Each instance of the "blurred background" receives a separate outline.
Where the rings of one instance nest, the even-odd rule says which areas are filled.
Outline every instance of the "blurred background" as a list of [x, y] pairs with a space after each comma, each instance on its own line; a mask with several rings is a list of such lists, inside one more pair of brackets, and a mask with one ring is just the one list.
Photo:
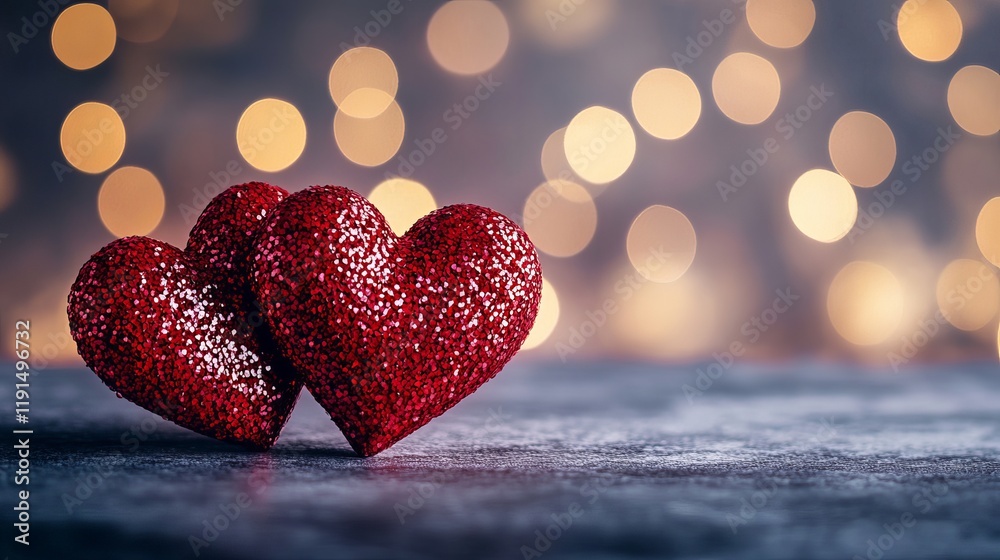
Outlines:
[[1000, 303], [1000, 104], [1000, 1], [733, 0], [668, 2], [596, 0], [306, 2], [118, 0], [95, 4], [39, 0], [3, 3], [0, 72], [6, 85], [0, 111], [0, 243], [3, 331], [24, 317], [33, 321], [36, 367], [82, 364], [69, 336], [64, 301], [80, 266], [103, 245], [122, 235], [148, 235], [183, 247], [193, 222], [212, 196], [231, 184], [263, 180], [293, 191], [317, 184], [342, 184], [370, 197], [399, 233], [433, 208], [458, 203], [487, 205], [521, 222], [540, 251], [546, 280], [540, 317], [520, 359], [693, 361], [828, 360], [859, 362], [897, 371], [927, 361], [996, 360]]

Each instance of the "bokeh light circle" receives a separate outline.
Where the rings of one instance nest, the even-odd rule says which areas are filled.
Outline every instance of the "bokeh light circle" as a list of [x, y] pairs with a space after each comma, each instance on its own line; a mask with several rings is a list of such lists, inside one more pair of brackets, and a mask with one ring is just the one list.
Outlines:
[[578, 113], [567, 126], [564, 138], [564, 151], [567, 161], [574, 172], [585, 181], [596, 184], [604, 184], [613, 181], [622, 175], [632, 164], [636, 150], [636, 138], [631, 125], [623, 115], [611, 109], [600, 106], [592, 106]]
[[245, 160], [256, 169], [267, 172], [275, 172], [285, 169], [296, 161], [304, 150], [306, 139], [306, 127], [303, 117], [296, 107], [287, 101], [271, 98], [266, 98], [254, 102], [244, 111], [239, 120], [236, 131], [236, 138], [238, 149]]
[[8, 208], [13, 201], [16, 195], [16, 184], [14, 164], [13, 160], [4, 149], [0, 146], [0, 212]]
[[781, 88], [780, 79], [776, 69], [769, 61], [755, 54], [740, 52], [727, 56], [718, 66], [713, 74], [712, 83], [713, 96], [718, 107], [725, 115], [735, 122], [751, 125], [761, 123], [771, 115], [779, 101]]
[[950, 262], [940, 273], [936, 288], [936, 297], [939, 309], [948, 322], [961, 330], [974, 331], [986, 326], [996, 315], [1000, 301], [1000, 284], [994, 271], [981, 261], [970, 259], [957, 259]]
[[59, 14], [52, 28], [51, 42], [54, 53], [61, 62], [72, 69], [83, 70], [93, 68], [106, 60], [113, 52], [117, 38], [115, 23], [109, 12], [101, 6], [89, 3], [82, 3], [68, 7]]
[[994, 197], [983, 206], [978, 215], [975, 227], [976, 242], [983, 256], [990, 262], [996, 266], [1000, 266], [1000, 197]]
[[124, 124], [118, 113], [110, 105], [94, 102], [85, 102], [74, 108], [66, 117], [60, 130], [60, 145], [67, 162], [77, 169], [89, 173], [100, 173], [110, 168], [118, 162], [124, 150], [126, 139]]
[[996, 134], [1000, 129], [1000, 74], [993, 70], [982, 66], [970, 65], [959, 70], [949, 83], [947, 98], [949, 109], [957, 124], [966, 131], [976, 135], [985, 136]]
[[394, 61], [383, 51], [370, 47], [357, 47], [345, 51], [332, 65], [328, 78], [328, 86], [331, 97], [340, 110], [351, 116], [361, 118], [370, 118], [381, 114], [394, 99], [398, 88], [398, 74]]
[[403, 113], [397, 102], [393, 99], [386, 109], [375, 117], [367, 118], [356, 118], [339, 109], [335, 115], [333, 128], [336, 143], [345, 157], [355, 164], [370, 167], [378, 166], [390, 160], [400, 148], [405, 134], [405, 123]]
[[435, 61], [446, 70], [457, 74], [468, 75], [478, 74], [491, 69], [501, 60], [507, 49], [510, 37], [507, 21], [504, 15], [496, 5], [486, 0], [452, 0], [441, 6], [432, 17], [427, 30], [427, 40], [430, 51]]
[[852, 184], [861, 187], [873, 187], [881, 183], [888, 177], [895, 165], [897, 153], [895, 138], [889, 126], [879, 116], [863, 111], [853, 111], [845, 114], [834, 124], [829, 137], [829, 151], [832, 162], [837, 171]]
[[696, 253], [697, 238], [693, 225], [683, 213], [669, 206], [653, 205], [643, 210], [633, 221], [627, 234], [626, 245], [628, 257], [634, 269], [647, 279], [659, 283], [667, 283], [676, 281], [690, 268]]
[[539, 251], [558, 257], [568, 257], [579, 253], [590, 243], [596, 230], [597, 220], [597, 209], [592, 197], [584, 187], [570, 181], [556, 180], [543, 183], [533, 190], [526, 200], [523, 212], [524, 229]]
[[537, 316], [528, 336], [522, 346], [521, 350], [533, 349], [545, 342], [554, 330], [558, 323], [560, 315], [560, 304], [557, 292], [550, 282], [543, 276], [541, 298]]
[[791, 48], [799, 45], [808, 37], [814, 25], [816, 17], [816, 11], [812, 0], [747, 0], [746, 7], [746, 14], [749, 25], [752, 31], [761, 41], [770, 46], [780, 48]]
[[851, 186], [845, 178], [834, 172], [822, 169], [813, 169], [802, 174], [794, 183], [789, 193], [788, 202], [789, 213], [794, 224], [803, 234], [817, 241], [829, 243], [839, 240], [851, 230], [856, 220], [858, 212], [857, 198]]
[[918, 59], [933, 62], [945, 60], [955, 52], [962, 38], [963, 27], [960, 15], [953, 5], [946, 0], [907, 0], [899, 9], [896, 22], [900, 40], [906, 50]]
[[161, 184], [151, 172], [143, 168], [129, 166], [120, 168], [109, 174], [102, 184], [98, 196], [99, 215], [105, 227], [114, 235], [118, 237], [146, 235], [155, 229], [162, 219], [165, 206], [165, 198]]
[[396, 235], [401, 236], [417, 221], [424, 216], [437, 209], [437, 204], [430, 190], [419, 182], [403, 178], [392, 178], [384, 181], [375, 187], [368, 197], [369, 201], [380, 211]]
[[700, 94], [693, 80], [685, 74], [677, 70], [665, 68], [657, 68], [647, 72], [639, 78], [633, 89], [631, 100], [633, 111], [640, 126], [654, 137], [671, 140], [681, 138], [693, 128], [700, 117], [702, 104]]
[[902, 286], [893, 273], [882, 265], [867, 261], [853, 261], [842, 268], [836, 275], [830, 285], [827, 296], [827, 311], [831, 322], [838, 334], [852, 344], [867, 346], [883, 343], [898, 328], [905, 310], [905, 300]]

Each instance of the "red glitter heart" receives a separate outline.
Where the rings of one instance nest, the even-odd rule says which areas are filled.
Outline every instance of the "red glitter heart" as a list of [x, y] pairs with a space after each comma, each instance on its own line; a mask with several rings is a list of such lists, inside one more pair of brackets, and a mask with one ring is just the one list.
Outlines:
[[394, 234], [379, 211], [363, 197], [345, 187], [313, 187], [289, 196], [271, 215], [257, 241], [253, 267], [253, 287], [283, 354], [303, 374], [306, 386], [335, 421], [355, 451], [365, 457], [380, 452], [456, 404], [498, 373], [524, 342], [537, 314], [543, 277], [535, 249], [524, 232], [512, 221], [489, 209], [472, 205], [447, 206], [422, 218], [401, 238]]
[[123, 397], [179, 425], [217, 439], [268, 449], [275, 441], [299, 395], [301, 384], [290, 364], [278, 355], [250, 290], [248, 269], [253, 239], [266, 217], [288, 193], [284, 190], [258, 182], [232, 187], [214, 198], [196, 222], [185, 250], [143, 236], [118, 239], [97, 252], [83, 267], [70, 292], [68, 313], [72, 335], [85, 362], [109, 387]]

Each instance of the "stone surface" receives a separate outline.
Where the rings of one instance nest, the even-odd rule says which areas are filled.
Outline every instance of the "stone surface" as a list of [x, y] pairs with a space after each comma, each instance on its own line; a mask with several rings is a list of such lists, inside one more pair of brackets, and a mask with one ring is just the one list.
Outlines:
[[[871, 546], [885, 545], [884, 558], [1000, 558], [1000, 376], [995, 365], [940, 365], [902, 375], [804, 363], [774, 367], [733, 367], [689, 403], [682, 386], [695, 386], [696, 368], [607, 363], [582, 365], [531, 364], [520, 358], [481, 390], [389, 450], [373, 458], [359, 459], [313, 400], [304, 394], [274, 449], [264, 453], [248, 451], [185, 431], [113, 395], [87, 370], [43, 371], [32, 377], [31, 549], [4, 542], [9, 558], [194, 558], [190, 536], [206, 539], [204, 524], [227, 511], [240, 514], [198, 551], [201, 558], [524, 558], [540, 532], [560, 533], [542, 558], [865, 558]], [[9, 520], [13, 493], [10, 445], [4, 445], [3, 504]], [[3, 402], [12, 403], [13, 380], [0, 387]], [[10, 439], [11, 417], [6, 414], [1, 422]], [[571, 526], [552, 530], [553, 516]]]

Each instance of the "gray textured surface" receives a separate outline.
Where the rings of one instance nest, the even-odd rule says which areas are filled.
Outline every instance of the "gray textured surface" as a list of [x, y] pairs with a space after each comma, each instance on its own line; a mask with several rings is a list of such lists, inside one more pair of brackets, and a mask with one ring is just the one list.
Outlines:
[[[193, 558], [189, 535], [202, 536], [203, 525], [244, 492], [251, 501], [200, 555], [206, 558], [524, 558], [522, 546], [533, 546], [536, 536], [576, 503], [581, 513], [541, 556], [545, 558], [850, 558], [860, 556], [906, 513], [914, 520], [895, 537], [883, 535], [884, 558], [1000, 558], [1000, 374], [993, 365], [941, 366], [899, 375], [810, 364], [732, 369], [691, 405], [681, 387], [694, 381], [694, 369], [621, 364], [535, 365], [518, 362], [456, 408], [381, 455], [364, 460], [352, 456], [343, 438], [312, 399], [304, 394], [276, 448], [268, 453], [251, 453], [186, 432], [117, 398], [86, 370], [41, 372], [32, 381], [32, 545], [28, 551], [4, 542], [10, 558]], [[122, 444], [122, 434], [143, 424], [152, 431], [144, 442]], [[86, 479], [101, 483], [68, 512], [64, 499], [84, 490]], [[4, 476], [4, 519], [10, 519], [13, 488]], [[12, 401], [10, 382], [0, 388], [2, 401]], [[5, 444], [4, 474], [10, 474], [10, 446]], [[5, 413], [2, 426], [9, 435], [10, 419]], [[422, 490], [427, 498], [407, 503]]]

